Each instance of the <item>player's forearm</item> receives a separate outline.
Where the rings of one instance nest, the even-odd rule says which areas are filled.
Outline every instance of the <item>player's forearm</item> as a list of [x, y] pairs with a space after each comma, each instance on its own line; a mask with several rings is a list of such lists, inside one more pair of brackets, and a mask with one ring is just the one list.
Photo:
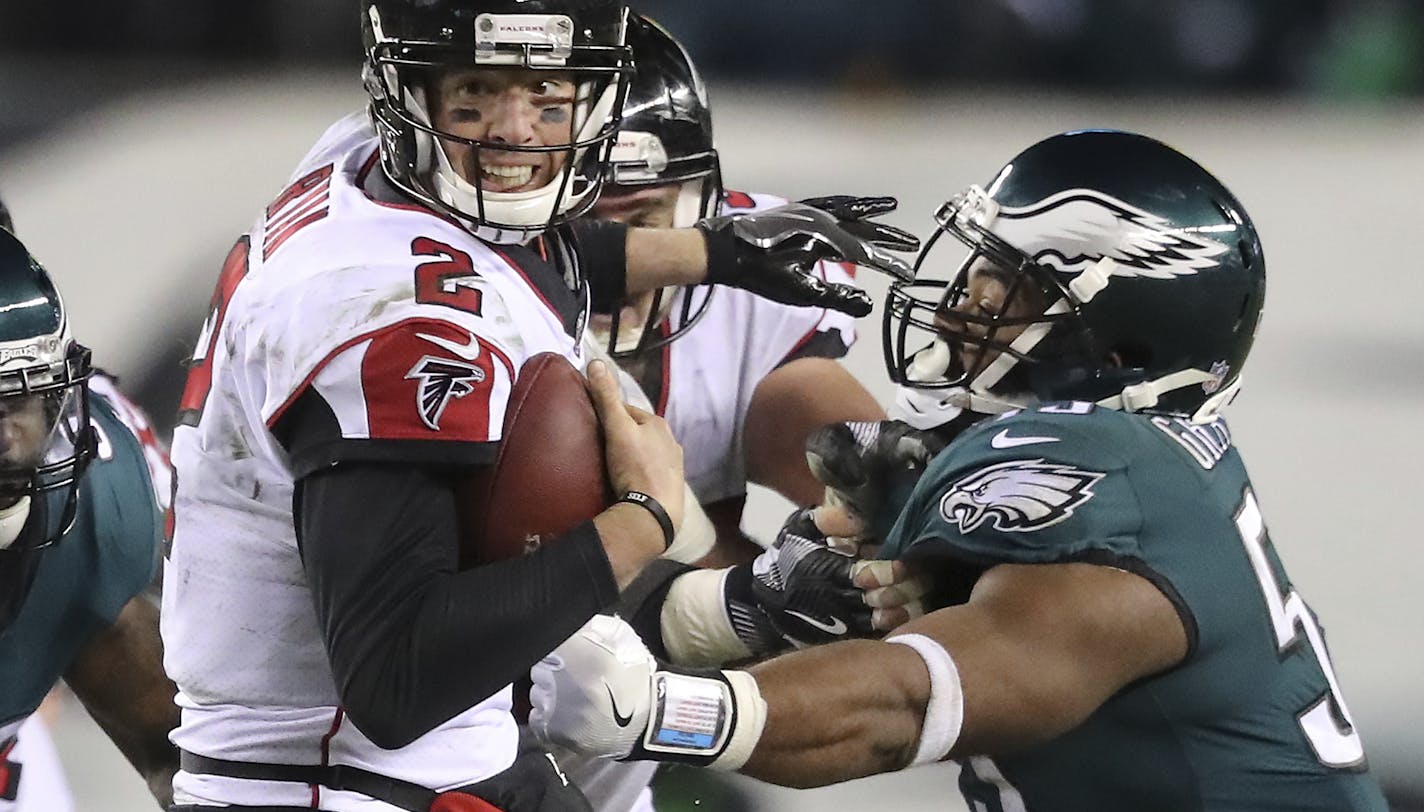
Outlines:
[[526, 556], [456, 572], [459, 545], [452, 492], [439, 476], [419, 468], [345, 464], [302, 479], [298, 484], [299, 544], [333, 674], [349, 718], [378, 745], [390, 749], [404, 746], [434, 727], [495, 694], [585, 622], [593, 613], [614, 603], [618, 593], [597, 531], [587, 523]]
[[749, 481], [774, 489], [800, 507], [820, 504], [825, 486], [817, 480], [806, 462], [806, 441], [811, 432], [824, 425], [846, 421], [876, 421], [884, 419], [884, 409], [836, 359], [806, 356], [787, 363], [767, 375], [756, 387], [744, 424], [743, 440]]
[[636, 505], [621, 503], [608, 508], [593, 520], [601, 540], [619, 590], [626, 588], [648, 563], [664, 552], [663, 532], [653, 516], [645, 509]]
[[128, 601], [113, 626], [101, 633], [81, 653], [65, 675], [66, 682], [84, 704], [86, 709], [147, 783], [156, 800], [166, 808], [172, 796], [171, 780], [178, 767], [178, 752], [167, 736], [179, 723], [179, 711], [173, 700], [177, 690], [162, 670], [162, 646], [158, 630], [157, 609], [141, 595]]
[[665, 229], [633, 228], [628, 230], [626, 247], [627, 261], [627, 293], [633, 294], [661, 287], [702, 283], [707, 277], [708, 255], [706, 242], [702, 233], [694, 229]]
[[[742, 773], [772, 783], [794, 787], [819, 786], [901, 768], [909, 764], [914, 755], [929, 694], [929, 675], [918, 654], [904, 646], [856, 640], [802, 650], [779, 657], [750, 669], [769, 708], [766, 725]], [[816, 674], [814, 684], [808, 684], [806, 674]]]

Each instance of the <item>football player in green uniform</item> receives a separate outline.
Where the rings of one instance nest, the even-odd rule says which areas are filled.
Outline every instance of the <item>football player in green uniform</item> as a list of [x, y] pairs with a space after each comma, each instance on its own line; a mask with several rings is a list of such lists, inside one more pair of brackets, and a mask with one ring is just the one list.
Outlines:
[[63, 302], [48, 275], [11, 232], [8, 217], [0, 226], [0, 687], [0, 810], [22, 801], [26, 808], [50, 808], [43, 798], [26, 797], [19, 729], [61, 677], [145, 779], [159, 803], [167, 803], [178, 758], [166, 735], [178, 721], [173, 685], [163, 673], [156, 607], [140, 594], [151, 581], [158, 559], [164, 524], [150, 466], [165, 465], [143, 417], [105, 380], [93, 379], [89, 350], [71, 339]]
[[[973, 808], [995, 810], [1385, 810], [1336, 678], [1317, 619], [1293, 587], [1269, 539], [1257, 498], [1219, 410], [1236, 391], [1264, 302], [1265, 262], [1255, 229], [1236, 197], [1194, 161], [1153, 139], [1117, 131], [1083, 131], [1048, 138], [1014, 157], [985, 188], [972, 187], [937, 211], [938, 232], [922, 254], [917, 281], [893, 286], [886, 316], [886, 358], [894, 379], [946, 405], [986, 414], [931, 460], [885, 535], [883, 555], [918, 562], [942, 578], [933, 610], [879, 641], [853, 640], [802, 650], [746, 670], [690, 674], [657, 667], [618, 620], [599, 617], [536, 670], [532, 726], [554, 740], [607, 756], [684, 761], [740, 771], [776, 783], [809, 787], [953, 757], [962, 763], [961, 789]], [[948, 234], [971, 249], [951, 278], [930, 281], [939, 237]]]

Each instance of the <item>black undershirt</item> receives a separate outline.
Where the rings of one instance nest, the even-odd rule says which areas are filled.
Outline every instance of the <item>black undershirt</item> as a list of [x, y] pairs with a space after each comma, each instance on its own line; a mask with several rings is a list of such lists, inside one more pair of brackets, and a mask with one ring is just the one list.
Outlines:
[[399, 748], [490, 696], [522, 674], [599, 611], [612, 606], [619, 598], [616, 583], [595, 527], [589, 522], [524, 557], [458, 572], [459, 544], [453, 483], [462, 468], [427, 464], [418, 443], [407, 447], [414, 459], [398, 459], [402, 443], [388, 442], [367, 458], [353, 451], [363, 441], [332, 442], [334, 417], [311, 389], [303, 408], [289, 410], [275, 431], [294, 459], [326, 459], [297, 480], [293, 510], [299, 548], [341, 701], [352, 722], [380, 748]]

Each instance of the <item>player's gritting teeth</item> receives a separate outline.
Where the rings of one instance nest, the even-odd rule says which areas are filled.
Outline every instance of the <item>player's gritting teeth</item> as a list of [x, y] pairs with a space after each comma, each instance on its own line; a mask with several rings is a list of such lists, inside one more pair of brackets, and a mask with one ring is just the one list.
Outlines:
[[518, 166], [482, 166], [481, 170], [484, 177], [495, 182], [502, 187], [515, 188], [528, 184], [533, 177], [534, 167], [526, 165]]

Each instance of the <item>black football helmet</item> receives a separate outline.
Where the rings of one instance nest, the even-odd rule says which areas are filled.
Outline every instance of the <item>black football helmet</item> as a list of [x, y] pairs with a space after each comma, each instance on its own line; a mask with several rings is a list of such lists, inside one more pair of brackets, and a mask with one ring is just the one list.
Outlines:
[[76, 514], [80, 480], [96, 449], [97, 435], [90, 423], [86, 382], [92, 373], [90, 351], [71, 339], [62, 300], [48, 275], [13, 234], [0, 229], [0, 551], [11, 553], [41, 548], [57, 541], [72, 527]]
[[9, 211], [4, 203], [3, 199], [0, 199], [0, 228], [14, 233], [14, 226], [12, 218]]
[[[624, 40], [627, 10], [622, 0], [362, 0], [362, 23], [366, 54], [365, 81], [374, 126], [380, 138], [382, 167], [393, 185], [431, 207], [477, 226], [483, 238], [504, 242], [521, 241], [586, 211], [594, 202], [604, 178], [604, 166], [616, 132], [633, 61]], [[569, 75], [577, 87], [569, 143], [537, 146], [468, 139], [434, 129], [427, 107], [426, 84], [438, 70], [479, 67], [558, 72]], [[562, 169], [551, 182], [538, 189], [516, 192], [487, 191], [479, 178], [470, 183], [450, 165], [441, 140], [466, 144], [474, 149], [512, 152], [567, 153]]]
[[[1059, 134], [1031, 146], [1004, 166], [986, 188], [973, 187], [944, 204], [935, 215], [939, 228], [917, 259], [915, 282], [892, 284], [885, 311], [884, 346], [888, 370], [896, 383], [919, 390], [939, 390], [945, 401], [979, 412], [996, 413], [1033, 401], [1081, 400], [1119, 409], [1186, 416], [1199, 422], [1209, 420], [1236, 393], [1264, 303], [1265, 264], [1257, 231], [1240, 203], [1215, 177], [1189, 158], [1156, 140], [1128, 132], [1093, 130]], [[971, 266], [985, 259], [1007, 275], [1008, 301], [1021, 286], [1046, 303], [1041, 314], [1016, 318], [963, 305]], [[942, 235], [949, 234], [971, 249], [952, 279], [934, 279], [931, 258]], [[966, 370], [963, 348], [971, 344], [999, 351], [974, 353]], [[1002, 335], [1008, 326], [1023, 332], [1008, 341]]]
[[[719, 159], [713, 143], [712, 117], [705, 85], [687, 50], [664, 27], [644, 15], [631, 16], [626, 40], [634, 55], [636, 68], [623, 109], [621, 126], [609, 159], [611, 184], [626, 190], [655, 186], [680, 186], [672, 226], [686, 228], [717, 213], [723, 192]], [[646, 316], [636, 333], [621, 323], [624, 302], [593, 324], [597, 328], [610, 319], [608, 349], [613, 358], [624, 359], [660, 348], [692, 328], [704, 313], [715, 288], [702, 285], [654, 291]]]

